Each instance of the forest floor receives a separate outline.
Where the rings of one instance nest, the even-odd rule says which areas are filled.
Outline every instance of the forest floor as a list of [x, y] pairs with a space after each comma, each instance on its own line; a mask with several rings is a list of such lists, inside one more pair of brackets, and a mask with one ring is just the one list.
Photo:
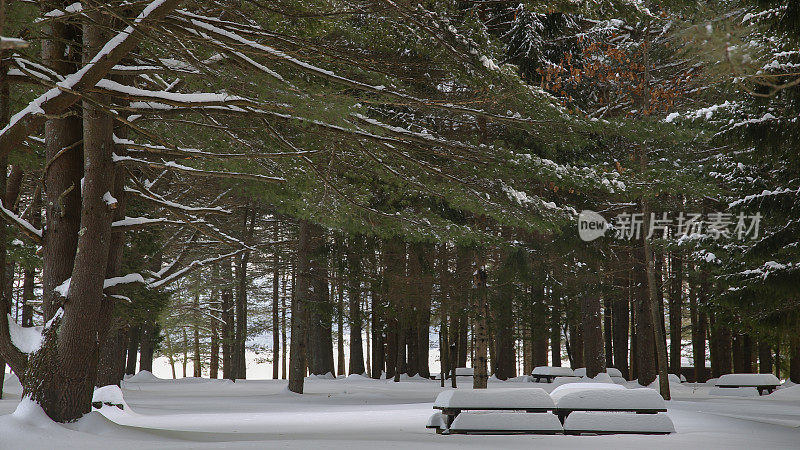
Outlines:
[[[397, 383], [354, 376], [335, 380], [307, 379], [304, 395], [293, 394], [286, 389], [286, 382], [279, 380], [244, 380], [236, 381], [197, 379], [161, 380], [143, 372], [123, 384], [124, 399], [130, 407], [130, 412], [107, 406], [73, 424], [61, 425], [49, 421], [40, 409], [30, 408], [12, 415], [20, 402], [18, 383], [14, 377], [6, 383], [7, 396], [0, 402], [0, 449], [44, 449], [61, 448], [104, 449], [275, 448], [335, 448], [347, 450], [386, 448], [546, 448], [683, 449], [687, 448], [718, 449], [779, 449], [800, 448], [800, 386], [781, 389], [774, 394], [757, 398], [718, 397], [709, 394], [710, 385], [672, 384], [673, 400], [668, 403], [668, 414], [674, 422], [676, 433], [666, 436], [613, 435], [609, 436], [541, 436], [531, 435], [501, 436], [465, 435], [443, 436], [425, 428], [435, 397], [442, 389], [436, 381], [407, 380]], [[549, 391], [553, 385], [533, 383], [491, 381], [490, 388], [540, 386]]]

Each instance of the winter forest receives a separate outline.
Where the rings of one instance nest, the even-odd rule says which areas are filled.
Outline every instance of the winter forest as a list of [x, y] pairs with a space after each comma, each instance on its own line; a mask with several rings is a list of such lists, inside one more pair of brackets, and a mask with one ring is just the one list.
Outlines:
[[800, 442], [800, 308], [800, 3], [793, 0], [128, 0], [122, 1], [0, 0], [0, 317], [0, 444], [0, 448], [229, 448], [312, 447], [531, 448], [798, 448]]

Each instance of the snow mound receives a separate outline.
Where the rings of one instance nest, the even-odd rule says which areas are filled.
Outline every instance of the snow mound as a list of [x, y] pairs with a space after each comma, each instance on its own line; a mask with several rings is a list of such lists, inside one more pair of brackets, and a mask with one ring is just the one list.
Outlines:
[[38, 428], [51, 428], [59, 426], [49, 418], [38, 403], [35, 402], [28, 397], [26, 397], [21, 400], [16, 409], [12, 414], [12, 416], [18, 423]]
[[[648, 388], [630, 389], [591, 389], [561, 391], [564, 393], [554, 393], [553, 397], [557, 408], [581, 410], [611, 410], [615, 411], [628, 410], [659, 410], [666, 409], [665, 402], [658, 392]], [[615, 388], [620, 385], [611, 384]]]
[[759, 397], [758, 390], [754, 387], [745, 387], [723, 388], [714, 386], [709, 391], [709, 395], [732, 397]]
[[[608, 367], [605, 372], [611, 377], [622, 377], [622, 374], [620, 370], [612, 367]], [[574, 370], [574, 376], [581, 377], [586, 377], [586, 368], [579, 368]]]
[[434, 408], [441, 408], [458, 409], [462, 408], [481, 409], [512, 408], [517, 409], [554, 409], [553, 399], [542, 388], [527, 388], [525, 389], [494, 389], [488, 390], [480, 389], [476, 390], [468, 389], [449, 390], [441, 392], [437, 397], [434, 403]]
[[159, 378], [154, 375], [149, 371], [143, 370], [138, 373], [132, 376], [125, 381], [135, 383], [145, 383], [165, 381], [165, 380]]
[[628, 382], [627, 381], [624, 377], [620, 377], [612, 376], [611, 379], [613, 383], [620, 385], [627, 385]]
[[572, 369], [568, 367], [537, 366], [532, 372], [532, 375], [537, 375], [560, 376], [575, 376], [575, 375]]
[[311, 380], [332, 380], [336, 379], [336, 376], [331, 372], [329, 372], [325, 374], [312, 374], [305, 378]]
[[92, 401], [93, 406], [99, 409], [105, 406], [112, 406], [121, 407], [121, 409], [128, 411], [130, 410], [123, 397], [123, 393], [119, 387], [115, 385], [110, 385], [101, 387], [95, 389], [93, 394]]
[[[681, 383], [680, 379], [677, 375], [673, 374], [668, 374], [668, 381], [670, 385], [675, 384], [679, 384]], [[649, 388], [658, 390], [659, 388], [659, 377], [657, 374], [653, 382], [646, 386]], [[638, 384], [638, 378], [636, 381], [637, 381]]]
[[794, 385], [796, 386], [787, 387], [777, 390], [771, 394], [766, 397], [768, 398], [778, 400], [796, 401], [800, 401], [800, 385]]
[[519, 376], [511, 378], [505, 381], [514, 382], [529, 382], [530, 380], [530, 376], [528, 376], [522, 375], [524, 376]]
[[581, 382], [588, 383], [613, 383], [611, 376], [607, 373], [599, 373], [593, 378], [589, 378], [585, 376], [581, 378]]
[[427, 423], [426, 428], [436, 428], [443, 429], [447, 428], [446, 423], [445, 416], [439, 412], [434, 412], [429, 418]]
[[706, 385], [715, 386], [719, 378], [709, 378], [705, 383]]
[[761, 386], [772, 385], [776, 386], [781, 384], [779, 379], [774, 374], [725, 374], [727, 375], [722, 375], [716, 383], [716, 386]]
[[670, 418], [664, 414], [646, 414], [603, 412], [573, 412], [567, 418], [564, 424], [564, 432], [569, 433], [593, 432], [606, 433], [671, 433], [675, 432], [674, 426]]
[[558, 377], [554, 378], [551, 384], [556, 387], [567, 384], [577, 383], [581, 382], [581, 377], [565, 376], [563, 377]]
[[503, 412], [464, 412], [457, 416], [450, 427], [451, 431], [487, 432], [510, 431], [521, 431], [551, 433], [561, 433], [563, 429], [556, 415], [545, 413], [525, 413]]
[[368, 380], [372, 380], [372, 379], [363, 374], [350, 374], [352, 375], [348, 375], [345, 379], [345, 381], [352, 382], [364, 381]]

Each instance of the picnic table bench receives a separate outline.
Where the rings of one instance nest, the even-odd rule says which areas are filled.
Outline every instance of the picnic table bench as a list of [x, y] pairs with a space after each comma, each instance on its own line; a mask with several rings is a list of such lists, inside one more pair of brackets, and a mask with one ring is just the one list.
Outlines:
[[781, 384], [779, 379], [774, 374], [727, 374], [721, 376], [717, 381], [715, 386], [719, 388], [735, 388], [752, 387], [758, 390], [759, 395], [764, 395], [764, 392], [771, 393]]
[[[554, 410], [555, 406], [550, 396], [543, 390], [539, 388], [527, 388], [525, 389], [460, 390], [452, 390], [441, 392], [434, 403], [433, 408], [439, 410], [441, 415], [441, 421], [433, 420], [429, 421], [427, 428], [436, 429], [437, 433], [450, 430], [456, 418], [463, 412], [477, 411], [494, 412], [546, 413]], [[520, 429], [521, 423], [516, 423], [515, 428], [501, 431], [520, 433], [524, 432], [537, 431]], [[474, 423], [470, 423], [470, 430], [463, 432], [481, 432], [488, 430], [474, 429]], [[474, 418], [469, 418], [470, 422], [474, 422]]]

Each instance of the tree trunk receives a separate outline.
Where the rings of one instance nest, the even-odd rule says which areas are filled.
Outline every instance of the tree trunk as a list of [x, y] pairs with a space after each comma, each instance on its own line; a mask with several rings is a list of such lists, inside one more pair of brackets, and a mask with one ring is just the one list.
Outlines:
[[[660, 393], [665, 400], [670, 400], [671, 396], [668, 376], [667, 353], [664, 331], [663, 298], [662, 299], [661, 276], [657, 277], [656, 265], [654, 252], [651, 247], [649, 238], [645, 235], [643, 239], [643, 247], [645, 256], [649, 306], [654, 332], [653, 336], [655, 343], [654, 348], [656, 353], [655, 357], [659, 378]], [[644, 218], [643, 230], [649, 230], [650, 224], [650, 216], [648, 199], [642, 198], [642, 210]], [[647, 163], [646, 149], [643, 153], [643, 168]]]
[[[614, 367], [613, 350], [613, 310], [612, 303], [613, 305], [612, 293], [607, 290], [603, 298], [603, 332], [605, 356], [605, 368]], [[607, 279], [605, 283], [609, 283]]]
[[[247, 268], [251, 251], [243, 251], [236, 260], [236, 275], [237, 281], [236, 285], [235, 308], [235, 313], [236, 317], [235, 324], [235, 341], [233, 351], [233, 358], [232, 363], [235, 369], [235, 379], [246, 379], [246, 360], [247, 318]], [[250, 206], [243, 211], [243, 229], [246, 243], [252, 243], [256, 217], [256, 209], [252, 206]]]
[[[307, 221], [300, 221], [297, 252], [295, 289], [293, 289], [291, 326], [291, 336], [289, 366], [289, 382], [288, 387], [290, 391], [302, 394], [304, 386], [304, 378], [306, 371], [306, 343], [304, 338], [307, 334], [308, 319], [307, 306], [316, 300], [318, 279], [323, 277], [319, 261], [324, 255], [323, 251], [325, 243], [324, 231], [318, 226]], [[324, 279], [327, 283], [327, 275]]]
[[487, 356], [489, 344], [488, 331], [489, 306], [488, 303], [488, 278], [486, 270], [485, 258], [483, 249], [475, 252], [476, 269], [474, 273], [475, 297], [474, 317], [475, 321], [475, 356], [473, 362], [474, 373], [473, 380], [473, 389], [486, 389], [488, 380], [487, 365], [488, 361]]
[[221, 332], [223, 378], [232, 380], [236, 380], [236, 370], [233, 365], [234, 331], [235, 333], [234, 318], [233, 292], [231, 287], [232, 281], [232, 275], [231, 262], [228, 258], [221, 262], [221, 276], [223, 284], [221, 292], [221, 305], [223, 322]]
[[789, 380], [796, 384], [800, 384], [800, 339], [794, 334], [790, 339], [790, 353], [789, 357], [790, 359]]
[[628, 352], [629, 348], [630, 310], [630, 301], [628, 296], [630, 289], [627, 267], [623, 266], [617, 270], [617, 274], [614, 278], [613, 288], [616, 292], [613, 294], [612, 305], [612, 330], [614, 361], [614, 367], [620, 371], [625, 379], [631, 379], [628, 362], [629, 358]]
[[636, 333], [637, 355], [636, 367], [639, 385], [648, 386], [656, 379], [656, 357], [654, 324], [650, 298], [646, 253], [641, 246], [638, 251], [637, 268], [636, 272], [637, 278], [636, 321]]
[[361, 267], [362, 245], [363, 237], [357, 235], [351, 239], [347, 254], [348, 275], [347, 279], [348, 285], [348, 301], [350, 334], [349, 339], [350, 348], [349, 361], [349, 374], [365, 374], [364, 361], [364, 353], [362, 343], [361, 293]]
[[335, 372], [333, 353], [332, 330], [332, 306], [330, 299], [328, 281], [328, 260], [324, 229], [316, 225], [309, 225], [313, 228], [312, 232], [314, 245], [311, 249], [311, 255], [310, 260], [312, 277], [310, 281], [312, 287], [310, 291], [313, 295], [306, 298], [305, 302], [309, 323], [308, 335], [309, 343], [309, 366], [311, 374], [322, 375]]
[[680, 374], [681, 360], [682, 325], [683, 293], [683, 261], [680, 254], [673, 251], [670, 255], [670, 264], [671, 280], [669, 294], [669, 314], [670, 354], [669, 361], [671, 373], [678, 375]]
[[582, 297], [582, 313], [584, 353], [584, 359], [586, 370], [586, 377], [593, 378], [600, 373], [605, 372], [605, 356], [603, 346], [604, 340], [602, 330], [601, 305], [602, 301], [598, 292], [586, 292]]
[[128, 334], [127, 361], [125, 370], [125, 374], [130, 375], [135, 375], [137, 367], [141, 328], [137, 325], [130, 327]]
[[195, 293], [193, 308], [194, 309], [193, 334], [193, 376], [199, 379], [202, 375], [202, 371], [200, 349], [200, 345], [199, 324], [200, 320], [199, 313], [199, 293]]
[[115, 324], [115, 327], [108, 333], [102, 348], [96, 382], [95, 385], [99, 387], [110, 385], [119, 385], [121, 380], [124, 378], [126, 361], [125, 356], [128, 337], [124, 324]]
[[[89, 96], [83, 101], [85, 170], [81, 208], [81, 230], [67, 300], [61, 307], [63, 314], [43, 333], [42, 348], [31, 356], [22, 392], [36, 401], [53, 420], [63, 422], [75, 420], [91, 410], [91, 398], [97, 371], [100, 346], [99, 336], [104, 336], [110, 324], [112, 302], [104, 301], [103, 288], [110, 246], [112, 213], [116, 203], [108, 199], [107, 195], [113, 188], [113, 122], [111, 116], [98, 106], [107, 101], [102, 94], [83, 94]], [[84, 61], [88, 62], [106, 41], [105, 28], [95, 24], [102, 23], [101, 12], [88, 12], [83, 38]]]
[[139, 363], [140, 367], [140, 371], [145, 370], [151, 372], [153, 371], [153, 362], [155, 346], [160, 330], [159, 326], [151, 320], [149, 320], [143, 325], [142, 330], [140, 352], [140, 359]]
[[280, 348], [281, 338], [280, 340], [279, 292], [280, 268], [280, 256], [278, 244], [279, 240], [279, 223], [276, 216], [273, 215], [273, 241], [277, 244], [274, 244], [272, 284], [272, 361], [273, 371], [272, 375], [273, 379], [279, 379], [279, 362], [281, 361]]
[[773, 360], [771, 348], [769, 344], [762, 338], [759, 342], [758, 346], [759, 366], [759, 373], [768, 374], [773, 373]]
[[[561, 367], [562, 363], [561, 348], [561, 304], [560, 291], [554, 286], [552, 286], [552, 308], [550, 318], [550, 343], [551, 365], [555, 367]], [[530, 372], [526, 372], [528, 375]]]

